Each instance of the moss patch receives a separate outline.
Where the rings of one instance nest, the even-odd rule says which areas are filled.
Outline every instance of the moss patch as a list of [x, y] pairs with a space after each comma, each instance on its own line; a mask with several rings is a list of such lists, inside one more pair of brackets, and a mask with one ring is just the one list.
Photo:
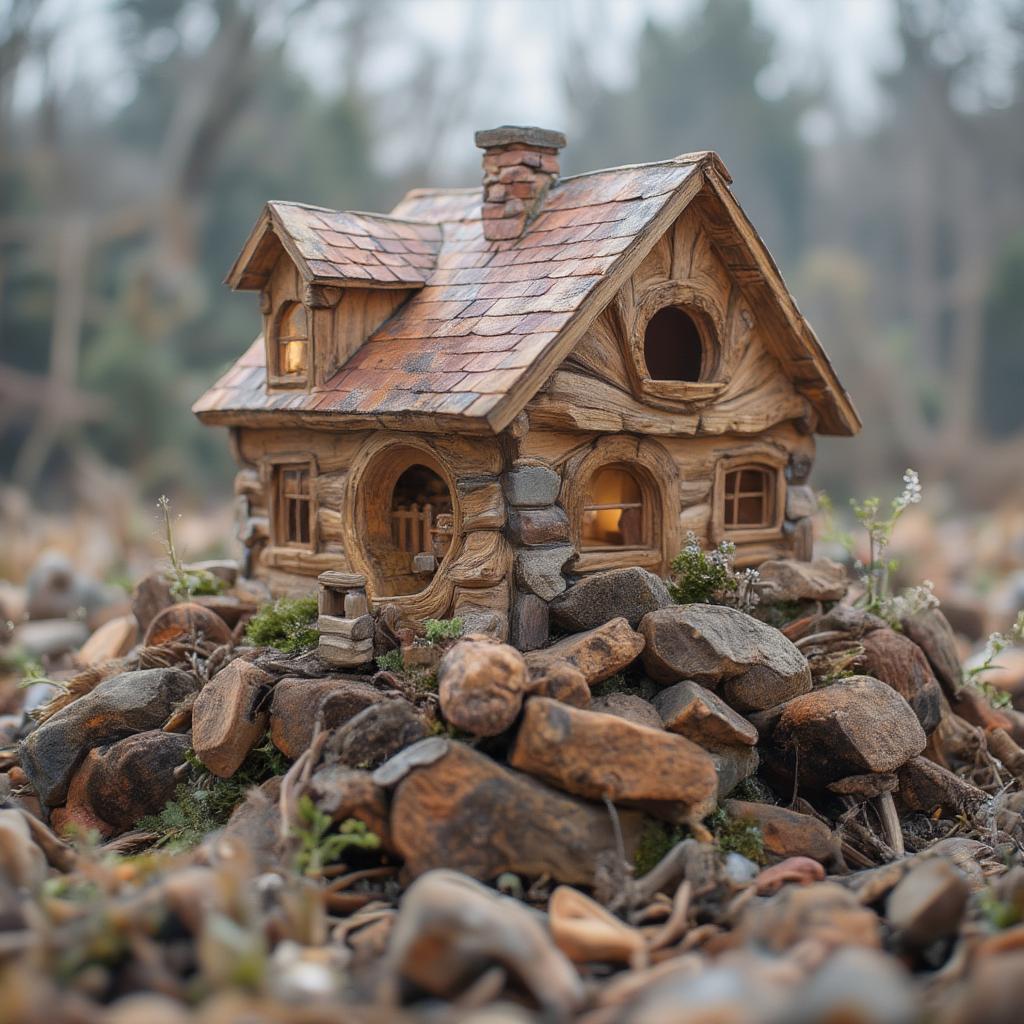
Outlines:
[[296, 599], [283, 598], [262, 607], [250, 621], [246, 630], [247, 640], [256, 645], [273, 647], [285, 653], [295, 653], [311, 648], [318, 643], [319, 635], [316, 625], [318, 618], [318, 598], [314, 595]]
[[641, 877], [656, 866], [673, 847], [687, 837], [688, 831], [684, 826], [674, 825], [650, 818], [645, 826], [640, 838], [634, 860], [635, 873], [637, 877]]

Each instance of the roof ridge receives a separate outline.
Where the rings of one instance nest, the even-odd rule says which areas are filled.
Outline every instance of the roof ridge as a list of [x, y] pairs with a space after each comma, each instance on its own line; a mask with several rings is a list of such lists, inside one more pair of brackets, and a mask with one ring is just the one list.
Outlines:
[[391, 214], [374, 211], [370, 211], [328, 208], [320, 205], [289, 200], [267, 200], [267, 206], [288, 206], [334, 214], [344, 214], [426, 226], [437, 227], [439, 222], [434, 221], [395, 216]]
[[720, 157], [712, 150], [690, 152], [661, 160], [643, 162], [600, 168], [560, 177], [557, 182], [555, 187], [565, 182], [600, 174], [664, 166], [696, 164], [709, 159], [717, 163], [724, 170], [725, 166]]

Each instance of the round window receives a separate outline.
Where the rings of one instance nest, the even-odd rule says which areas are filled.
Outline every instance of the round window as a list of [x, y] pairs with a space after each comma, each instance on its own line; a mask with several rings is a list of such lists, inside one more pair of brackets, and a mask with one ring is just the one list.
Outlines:
[[647, 324], [644, 339], [644, 356], [649, 377], [653, 380], [691, 382], [700, 381], [703, 367], [703, 347], [700, 332], [693, 318], [680, 308], [670, 306], [657, 311]]

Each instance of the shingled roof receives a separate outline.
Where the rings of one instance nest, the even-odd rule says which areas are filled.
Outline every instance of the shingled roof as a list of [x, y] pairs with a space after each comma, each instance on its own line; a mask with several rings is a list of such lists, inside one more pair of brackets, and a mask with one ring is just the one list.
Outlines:
[[[847, 434], [859, 429], [857, 415], [815, 337], [796, 308], [772, 260], [730, 193], [728, 173], [714, 154], [697, 153], [662, 162], [616, 168], [562, 179], [547, 193], [541, 209], [521, 237], [513, 241], [488, 241], [481, 230], [481, 189], [411, 191], [388, 216], [343, 213], [283, 203], [270, 203], [227, 280], [237, 288], [260, 288], [270, 271], [267, 235], [272, 224], [284, 231], [283, 243], [305, 279], [313, 283], [371, 283], [382, 270], [397, 278], [375, 285], [418, 289], [325, 384], [303, 391], [267, 392], [262, 337], [193, 407], [207, 423], [321, 423], [501, 431], [529, 401], [652, 246], [698, 192], [711, 188], [738, 232], [729, 261], [761, 282], [790, 329], [792, 351], [781, 354], [784, 367], [818, 412], [820, 432]], [[386, 257], [403, 256], [401, 267]], [[400, 240], [406, 252], [392, 251]]]

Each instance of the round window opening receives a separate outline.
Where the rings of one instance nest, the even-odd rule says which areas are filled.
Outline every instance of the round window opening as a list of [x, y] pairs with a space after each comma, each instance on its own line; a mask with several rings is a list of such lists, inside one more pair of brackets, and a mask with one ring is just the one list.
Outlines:
[[667, 307], [658, 311], [647, 324], [644, 339], [644, 355], [649, 377], [654, 380], [688, 382], [700, 381], [703, 365], [703, 347], [700, 333], [694, 319], [677, 307]]
[[391, 503], [392, 540], [399, 550], [412, 557], [433, 558], [438, 564], [447, 552], [452, 540], [452, 501], [447, 485], [437, 472], [423, 464], [414, 464], [402, 472], [395, 483]]

